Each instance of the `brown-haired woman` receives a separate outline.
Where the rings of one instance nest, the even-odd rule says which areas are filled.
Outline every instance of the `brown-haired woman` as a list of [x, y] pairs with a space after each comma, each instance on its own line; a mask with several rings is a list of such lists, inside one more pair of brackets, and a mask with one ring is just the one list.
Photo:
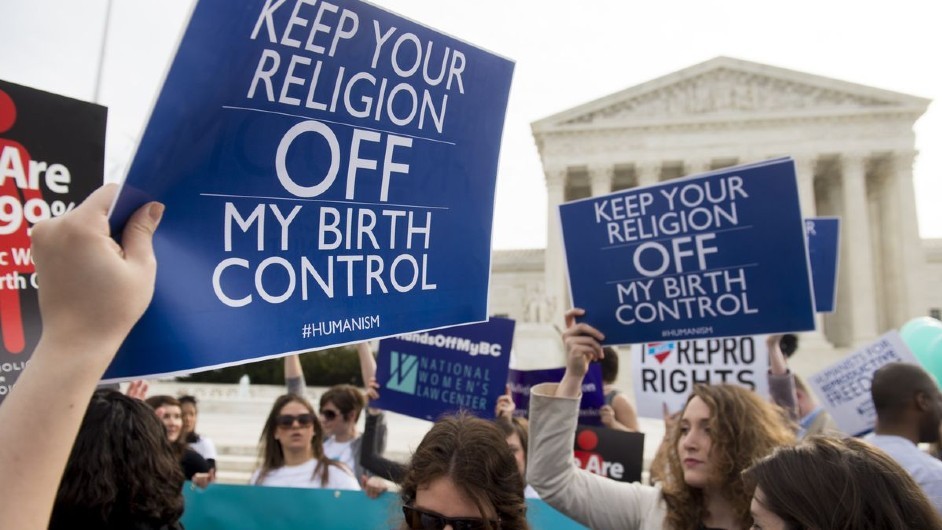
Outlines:
[[784, 411], [743, 388], [725, 385], [695, 387], [682, 412], [677, 427], [669, 433], [668, 475], [662, 484], [653, 487], [617, 482], [577, 469], [571, 461], [572, 442], [575, 432], [582, 381], [590, 361], [601, 358], [603, 335], [589, 324], [576, 324], [574, 318], [585, 313], [575, 308], [567, 313], [567, 330], [563, 333], [567, 350], [567, 371], [559, 385], [545, 384], [531, 388], [530, 413], [530, 442], [528, 480], [546, 502], [570, 517], [596, 530], [617, 529], [666, 529], [681, 530], [703, 528], [744, 529], [750, 525], [749, 498], [740, 473], [755, 460], [770, 453], [775, 447], [795, 443]]
[[168, 395], [157, 395], [146, 398], [145, 403], [155, 410], [158, 417], [165, 426], [167, 437], [180, 464], [186, 480], [191, 480], [195, 484], [204, 487], [211, 481], [211, 465], [198, 453], [190, 448], [183, 433], [182, 406], [178, 399]]
[[931, 530], [942, 528], [942, 520], [918, 485], [896, 461], [874, 446], [854, 438], [810, 437], [796, 447], [780, 448], [743, 473], [747, 482], [755, 487], [752, 505], [753, 528], [764, 530], [872, 530], [905, 528]]
[[277, 398], [267, 419], [260, 438], [260, 467], [253, 472], [250, 484], [268, 486], [339, 489], [360, 490], [360, 484], [343, 465], [327, 458], [323, 451], [324, 431], [311, 404], [304, 398], [298, 395], [286, 394]]
[[426, 435], [413, 455], [400, 491], [405, 519], [402, 529], [420, 530], [443, 529], [447, 526], [469, 530], [528, 530], [525, 501], [523, 495], [524, 483], [502, 433], [492, 422], [468, 415], [459, 415], [438, 420]]
[[87, 408], [56, 495], [49, 528], [53, 530], [79, 528], [158, 530], [173, 530], [183, 528], [179, 523], [184, 508], [182, 489], [184, 478], [163, 427], [150, 408], [141, 401], [111, 390], [99, 390], [94, 393]]

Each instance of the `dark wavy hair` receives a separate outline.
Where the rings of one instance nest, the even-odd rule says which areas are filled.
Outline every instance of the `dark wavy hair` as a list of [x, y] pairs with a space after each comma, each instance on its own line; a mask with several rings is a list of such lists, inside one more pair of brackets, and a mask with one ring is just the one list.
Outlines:
[[164, 427], [151, 408], [141, 401], [112, 390], [99, 390], [94, 393], [85, 414], [57, 493], [49, 529], [96, 528], [109, 530], [143, 527], [175, 527], [183, 512], [183, 473], [167, 439]]
[[311, 447], [313, 458], [317, 460], [314, 476], [320, 473], [320, 479], [323, 484], [328, 483], [329, 473], [329, 467], [333, 465], [343, 469], [340, 464], [326, 457], [323, 450], [324, 432], [311, 403], [302, 396], [291, 394], [283, 394], [276, 399], [269, 414], [260, 437], [259, 457], [260, 463], [260, 471], [255, 483], [259, 485], [272, 470], [283, 467], [285, 463], [283, 450], [280, 443], [275, 437], [275, 433], [278, 427], [276, 421], [283, 407], [292, 402], [296, 402], [304, 406], [313, 417], [314, 435], [311, 440]]
[[319, 402], [321, 409], [328, 403], [333, 403], [343, 416], [345, 420], [351, 419], [358, 420], [361, 412], [366, 404], [366, 400], [363, 394], [357, 387], [347, 384], [336, 385], [331, 387], [321, 395]]
[[[759, 397], [752, 391], [734, 385], [696, 385], [686, 403], [698, 396], [711, 411], [709, 422], [711, 442], [710, 459], [722, 488], [717, 492], [732, 504], [742, 527], [748, 527], [751, 522], [750, 509], [751, 491], [747, 491], [741, 473], [758, 459], [771, 453], [777, 447], [795, 444], [795, 436], [785, 410]], [[676, 425], [668, 434], [667, 471], [662, 490], [668, 509], [665, 527], [675, 530], [697, 529], [705, 515], [703, 490], [686, 485], [677, 447], [682, 434]]]
[[921, 529], [925, 530], [942, 529], [942, 520], [919, 486], [898, 463], [879, 449], [865, 442], [851, 438], [842, 439], [817, 436], [806, 439], [799, 446], [779, 448], [743, 473], [749, 487], [761, 489], [762, 496], [756, 500], [784, 521], [789, 530], [819, 529], [842, 530]]
[[[463, 492], [477, 507], [480, 513], [487, 514], [490, 506], [500, 519], [499, 530], [530, 530], [526, 518], [526, 506], [523, 494], [524, 483], [503, 433], [492, 422], [462, 413], [456, 416], [445, 417], [436, 422], [415, 451], [400, 490], [401, 501], [406, 505], [413, 505], [416, 499], [417, 490], [442, 477], [449, 477], [457, 488]], [[487, 523], [487, 530], [497, 530]]]

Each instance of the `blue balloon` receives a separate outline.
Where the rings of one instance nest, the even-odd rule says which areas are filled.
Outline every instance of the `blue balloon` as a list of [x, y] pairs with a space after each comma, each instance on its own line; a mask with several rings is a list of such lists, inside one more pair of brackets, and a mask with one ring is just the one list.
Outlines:
[[935, 377], [937, 384], [942, 383], [942, 336], [939, 336], [928, 344], [922, 356], [917, 356], [917, 358], [924, 369]]
[[900, 334], [904, 335], [917, 329], [925, 327], [929, 327], [942, 328], [942, 321], [928, 316], [914, 318], [906, 322], [900, 329]]
[[928, 317], [920, 317], [909, 321], [901, 328], [900, 333], [903, 340], [912, 352], [924, 366], [930, 356], [930, 351], [929, 346], [938, 338], [942, 337], [942, 324], [939, 320]]

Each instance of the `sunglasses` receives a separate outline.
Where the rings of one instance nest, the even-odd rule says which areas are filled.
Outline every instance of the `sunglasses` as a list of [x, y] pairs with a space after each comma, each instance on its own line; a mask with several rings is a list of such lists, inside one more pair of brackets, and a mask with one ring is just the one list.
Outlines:
[[289, 428], [293, 427], [294, 423], [297, 422], [301, 428], [311, 426], [315, 420], [314, 414], [301, 414], [299, 415], [278, 415], [275, 420], [277, 426], [283, 428]]
[[406, 522], [410, 530], [443, 530], [446, 525], [450, 525], [454, 530], [485, 530], [489, 528], [493, 530], [500, 530], [500, 525], [499, 521], [491, 521], [481, 518], [453, 518], [447, 517], [434, 513], [421, 510], [412, 506], [403, 506], [403, 511]]
[[338, 415], [337, 411], [327, 409], [324, 409], [320, 410], [320, 415], [322, 415], [325, 419], [329, 421], [333, 421]]

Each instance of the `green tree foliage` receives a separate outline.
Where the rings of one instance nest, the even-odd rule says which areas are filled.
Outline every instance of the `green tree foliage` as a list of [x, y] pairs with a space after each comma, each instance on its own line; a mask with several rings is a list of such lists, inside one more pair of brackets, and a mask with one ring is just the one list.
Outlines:
[[[358, 357], [354, 347], [340, 347], [304, 353], [299, 356], [307, 385], [315, 386], [331, 386], [337, 384], [347, 383], [359, 386], [363, 386]], [[252, 384], [284, 385], [284, 359], [279, 358], [191, 374], [177, 379], [186, 382], [211, 383], [224, 383], [233, 384], [238, 383], [243, 374], [248, 374]]]

